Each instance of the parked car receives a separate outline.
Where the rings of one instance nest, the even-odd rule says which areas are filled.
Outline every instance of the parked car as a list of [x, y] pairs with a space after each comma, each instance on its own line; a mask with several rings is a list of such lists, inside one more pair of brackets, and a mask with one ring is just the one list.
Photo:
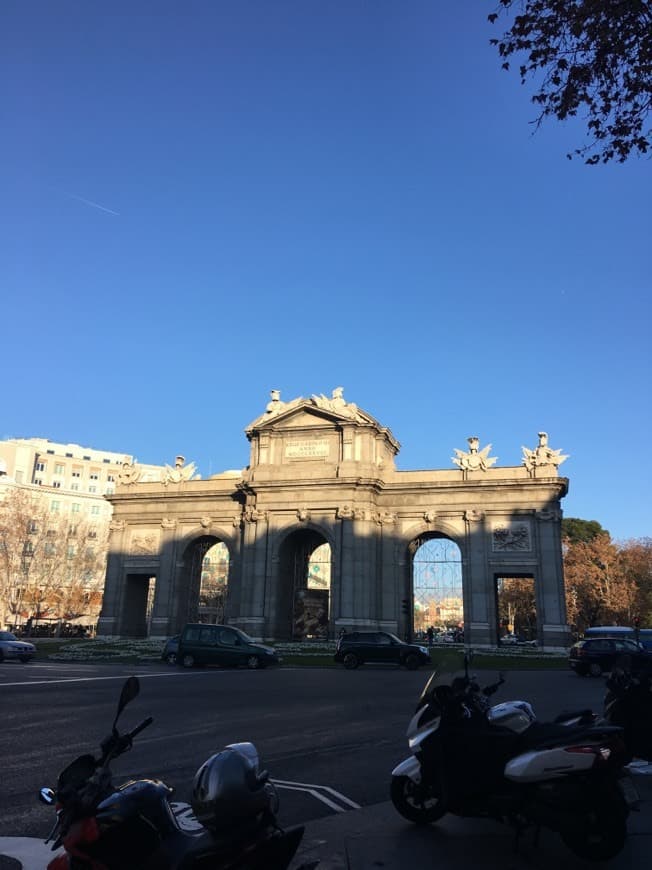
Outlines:
[[429, 649], [425, 646], [404, 642], [391, 633], [378, 631], [379, 632], [351, 632], [343, 635], [338, 641], [334, 661], [342, 663], [346, 669], [354, 669], [365, 663], [390, 663], [406, 667], [411, 670], [415, 669], [424, 664], [432, 664]]
[[259, 643], [240, 630], [230, 626], [203, 624], [187, 624], [180, 635], [177, 654], [177, 663], [189, 668], [198, 665], [214, 664], [235, 667], [241, 665], [253, 669], [281, 664], [281, 660], [273, 648]]
[[27, 663], [36, 653], [36, 648], [32, 643], [20, 640], [13, 633], [6, 631], [0, 631], [0, 662], [11, 659], [17, 659], [23, 663]]
[[642, 648], [640, 644], [628, 639], [608, 638], [593, 638], [581, 640], [572, 645], [569, 651], [569, 666], [579, 675], [599, 676], [604, 672], [608, 672], [616, 665], [626, 665], [635, 670], [652, 670], [652, 654]]
[[177, 660], [180, 635], [176, 635], [167, 639], [163, 647], [161, 658], [164, 662], [171, 664], [176, 664]]

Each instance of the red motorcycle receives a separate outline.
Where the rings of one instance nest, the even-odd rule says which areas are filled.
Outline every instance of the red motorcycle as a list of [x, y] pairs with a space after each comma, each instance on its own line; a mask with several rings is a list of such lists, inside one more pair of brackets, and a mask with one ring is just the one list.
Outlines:
[[135, 737], [153, 722], [150, 716], [131, 731], [123, 734], [116, 729], [123, 708], [139, 694], [139, 680], [130, 676], [123, 686], [111, 732], [102, 742], [100, 756], [81, 755], [60, 773], [56, 789], [42, 788], [39, 797], [44, 803], [56, 805], [57, 820], [46, 842], [53, 841], [52, 850], [64, 849], [48, 863], [48, 870], [197, 870], [203, 868], [217, 870], [285, 870], [294, 856], [304, 833], [302, 825], [284, 831], [277, 823], [278, 797], [267, 773], [259, 769], [258, 753], [252, 743], [231, 744], [205, 761], [194, 776], [192, 808], [203, 829], [200, 834], [189, 834], [179, 828], [169, 801], [174, 790], [158, 779], [131, 780], [115, 788], [109, 767], [114, 759], [131, 749]]

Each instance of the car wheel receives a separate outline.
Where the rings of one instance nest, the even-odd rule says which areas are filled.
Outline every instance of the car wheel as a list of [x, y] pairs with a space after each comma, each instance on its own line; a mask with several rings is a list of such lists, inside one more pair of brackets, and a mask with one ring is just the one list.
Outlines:
[[195, 660], [193, 656], [189, 654], [183, 655], [182, 663], [183, 667], [187, 668], [191, 668], [195, 666]]
[[416, 670], [419, 666], [419, 661], [417, 656], [413, 654], [410, 654], [405, 657], [404, 664], [406, 668], [410, 670]]
[[259, 669], [261, 666], [261, 662], [260, 658], [256, 655], [249, 655], [246, 661], [246, 664], [249, 669]]
[[176, 653], [170, 653], [166, 655], [166, 659], [165, 659], [168, 664], [173, 665], [177, 663], [177, 657]]
[[576, 674], [581, 677], [585, 677], [589, 674], [587, 668], [583, 667], [577, 667], [575, 670]]
[[593, 677], [600, 677], [603, 671], [602, 667], [599, 662], [594, 662], [589, 665], [588, 672]]
[[0, 662], [1, 664], [4, 660], [4, 654], [2, 650], [0, 648]]
[[343, 659], [343, 664], [346, 669], [355, 669], [359, 667], [360, 663], [359, 659], [355, 654], [351, 653], [347, 653]]
[[23, 663], [24, 664], [29, 662], [31, 658], [31, 656], [20, 656], [19, 658], [21, 663]]

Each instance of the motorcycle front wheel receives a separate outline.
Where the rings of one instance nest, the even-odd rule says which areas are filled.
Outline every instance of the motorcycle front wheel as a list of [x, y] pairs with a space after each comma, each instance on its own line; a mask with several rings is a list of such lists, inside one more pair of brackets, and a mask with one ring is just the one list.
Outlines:
[[560, 832], [562, 840], [573, 853], [584, 859], [595, 861], [604, 861], [612, 859], [620, 853], [624, 847], [627, 835], [626, 820], [626, 815], [621, 800], [606, 802], [603, 806], [595, 807], [570, 827]]
[[390, 796], [393, 804], [396, 809], [403, 817], [416, 824], [428, 824], [436, 821], [444, 816], [447, 810], [442, 798], [437, 792], [434, 786], [421, 783], [415, 783], [409, 776], [394, 776], [391, 781]]

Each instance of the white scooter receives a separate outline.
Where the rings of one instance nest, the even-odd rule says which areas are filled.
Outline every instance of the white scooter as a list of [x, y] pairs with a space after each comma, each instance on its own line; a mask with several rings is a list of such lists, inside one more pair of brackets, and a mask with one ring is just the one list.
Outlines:
[[621, 852], [627, 836], [626, 820], [631, 808], [637, 805], [638, 795], [624, 766], [628, 760], [620, 728], [599, 723], [589, 710], [567, 714], [555, 723], [539, 723], [529, 702], [511, 701], [490, 707], [488, 699], [505, 680], [482, 689], [469, 675], [469, 657], [465, 656], [464, 676], [451, 679], [445, 668], [434, 672], [425, 687], [407, 731], [411, 755], [392, 771], [391, 799], [400, 814], [418, 824], [432, 823], [446, 814], [491, 818], [511, 824], [519, 833], [529, 826], [545, 827], [558, 832], [568, 847], [582, 858], [606, 861]]

